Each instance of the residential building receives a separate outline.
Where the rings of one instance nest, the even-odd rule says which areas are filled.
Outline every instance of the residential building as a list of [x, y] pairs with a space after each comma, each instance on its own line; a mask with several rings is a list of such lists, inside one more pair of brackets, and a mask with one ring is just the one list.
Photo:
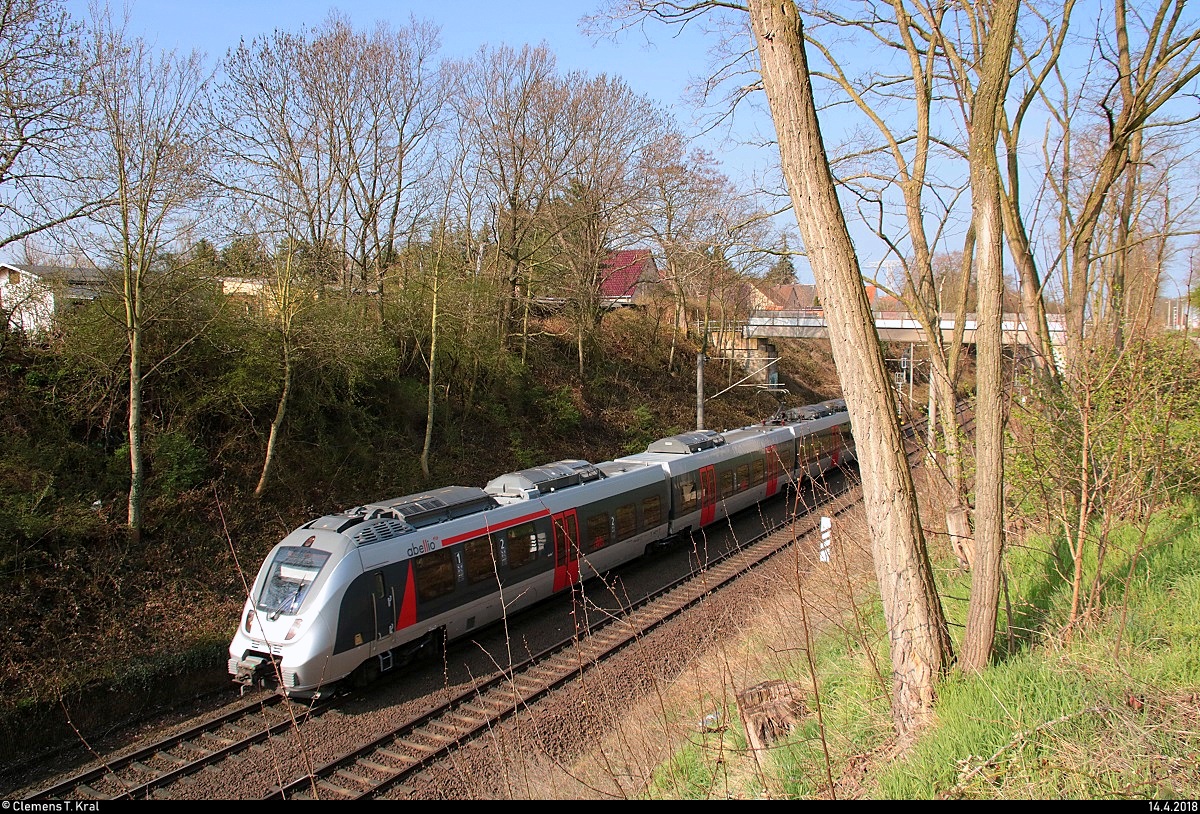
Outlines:
[[658, 268], [649, 249], [631, 249], [611, 252], [601, 267], [600, 293], [602, 302], [609, 307], [617, 307], [631, 305], [646, 292], [648, 288], [659, 280]]
[[9, 330], [20, 330], [31, 335], [45, 333], [53, 327], [55, 317], [67, 308], [99, 298], [106, 284], [103, 273], [97, 269], [0, 263], [0, 313], [6, 321]]

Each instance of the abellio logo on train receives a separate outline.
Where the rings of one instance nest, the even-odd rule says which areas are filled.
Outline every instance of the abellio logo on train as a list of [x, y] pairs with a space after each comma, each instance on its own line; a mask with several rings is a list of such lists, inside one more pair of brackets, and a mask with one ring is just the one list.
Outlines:
[[418, 556], [430, 552], [439, 548], [441, 544], [438, 537], [433, 539], [424, 539], [417, 543], [411, 544], [407, 550], [407, 556]]

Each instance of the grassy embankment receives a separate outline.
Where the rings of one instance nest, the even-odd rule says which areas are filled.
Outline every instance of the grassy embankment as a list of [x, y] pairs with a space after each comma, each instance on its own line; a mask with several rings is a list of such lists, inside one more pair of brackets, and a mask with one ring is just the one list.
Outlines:
[[[1111, 537], [1101, 601], [1087, 622], [1068, 631], [1072, 582], [1062, 576], [1067, 551], [1053, 537], [1042, 535], [1011, 541], [1006, 561], [1007, 588], [1001, 598], [999, 652], [983, 674], [968, 677], [954, 670], [941, 683], [934, 722], [909, 749], [896, 753], [889, 709], [889, 655], [876, 591], [864, 589], [810, 649], [798, 646], [805, 634], [793, 626], [756, 638], [757, 659], [772, 667], [758, 676], [787, 680], [803, 697], [805, 712], [796, 728], [753, 759], [735, 703], [716, 711], [726, 725], [700, 731], [657, 770], [648, 797], [830, 799], [829, 780], [838, 799], [1200, 799], [1200, 499], [1186, 498], [1141, 524], [1127, 526]], [[966, 618], [971, 576], [955, 567], [947, 553], [937, 566], [940, 591], [957, 644]], [[699, 703], [685, 712], [697, 721], [713, 711]], [[1091, 585], [1096, 571], [1094, 556], [1085, 566], [1084, 585]]]

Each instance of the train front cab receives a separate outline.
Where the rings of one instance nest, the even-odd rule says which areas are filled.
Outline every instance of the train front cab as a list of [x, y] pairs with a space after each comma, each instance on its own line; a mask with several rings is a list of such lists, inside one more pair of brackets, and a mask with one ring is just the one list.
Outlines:
[[247, 686], [277, 686], [289, 691], [313, 689], [320, 682], [314, 677], [327, 670], [333, 623], [328, 603], [359, 565], [352, 542], [336, 526], [338, 518], [321, 518], [286, 536], [266, 558], [251, 588], [238, 629], [229, 647], [228, 669], [235, 682]]

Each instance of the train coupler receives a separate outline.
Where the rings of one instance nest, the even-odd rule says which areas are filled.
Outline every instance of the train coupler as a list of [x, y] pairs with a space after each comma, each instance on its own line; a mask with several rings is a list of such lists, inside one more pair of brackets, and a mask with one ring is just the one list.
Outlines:
[[237, 660], [230, 659], [230, 670], [234, 681], [247, 687], [254, 686], [264, 686], [266, 682], [266, 673], [270, 666], [270, 662], [268, 658], [261, 656], [255, 656], [251, 655]]

